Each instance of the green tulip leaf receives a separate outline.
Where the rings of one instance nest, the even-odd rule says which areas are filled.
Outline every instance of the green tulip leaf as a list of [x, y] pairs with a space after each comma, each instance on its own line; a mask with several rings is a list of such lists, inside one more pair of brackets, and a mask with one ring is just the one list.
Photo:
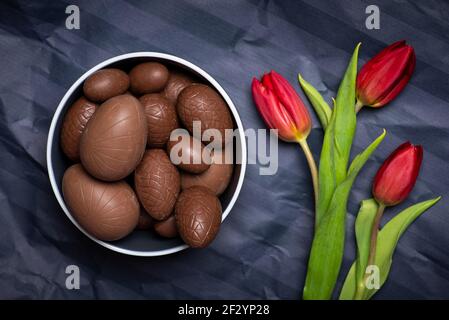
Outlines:
[[370, 156], [382, 141], [386, 135], [385, 131], [361, 153], [355, 157], [351, 165], [346, 178], [336, 189], [330, 202], [328, 210], [317, 227], [312, 244], [303, 296], [306, 300], [313, 299], [330, 299], [339, 273], [344, 249], [346, 214], [346, 207], [348, 198], [354, 181], [360, 171]]
[[322, 96], [310, 83], [303, 79], [299, 73], [298, 76], [299, 82], [303, 90], [308, 98], [314, 109], [319, 119], [324, 130], [325, 130], [327, 126], [331, 119], [332, 111], [330, 107], [326, 102]]
[[[439, 201], [441, 197], [440, 197], [418, 203], [407, 208], [390, 220], [380, 231], [378, 235], [375, 263], [380, 272], [380, 287], [384, 284], [387, 279], [392, 263], [393, 254], [399, 240], [410, 224], [418, 218], [423, 213]], [[356, 221], [356, 233], [361, 234], [357, 238], [357, 242], [359, 254], [357, 259], [352, 266], [347, 276], [340, 295], [340, 300], [349, 300], [354, 298], [356, 290], [357, 279], [361, 277], [356, 270], [359, 268], [366, 270], [367, 260], [363, 261], [356, 261], [361, 257], [367, 257], [369, 253], [370, 229]], [[377, 209], [377, 205], [374, 200], [365, 200], [369, 202], [369, 206], [362, 207], [357, 218], [358, 221], [361, 212], [363, 216], [359, 219], [361, 219], [372, 225]], [[368, 301], [379, 289], [365, 289], [361, 298]], [[365, 251], [362, 256], [360, 251]]]
[[319, 189], [318, 204], [316, 210], [316, 227], [320, 222], [327, 210], [335, 190], [340, 183], [346, 178], [348, 162], [356, 125], [356, 116], [354, 107], [355, 101], [355, 90], [359, 44], [355, 49], [339, 88], [334, 109], [329, 123], [326, 128], [320, 157], [319, 168]]
[[354, 296], [357, 284], [361, 284], [364, 277], [370, 249], [370, 236], [371, 230], [378, 208], [377, 202], [373, 199], [368, 199], [363, 201], [362, 202], [361, 207], [358, 213], [355, 223], [355, 230], [357, 246], [357, 257], [356, 261], [352, 266], [349, 272], [350, 276], [347, 277], [340, 294], [340, 299], [345, 300], [351, 300]]

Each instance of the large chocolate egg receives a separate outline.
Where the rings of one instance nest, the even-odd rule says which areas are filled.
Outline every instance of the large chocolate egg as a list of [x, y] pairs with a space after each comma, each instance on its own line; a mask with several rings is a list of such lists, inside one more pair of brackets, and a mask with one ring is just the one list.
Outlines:
[[179, 234], [186, 244], [192, 247], [200, 248], [205, 247], [211, 243], [218, 233], [221, 222], [222, 214], [222, 210], [220, 202], [216, 196], [207, 188], [196, 186], [182, 191], [176, 203], [175, 209], [176, 221]]
[[168, 238], [173, 238], [177, 236], [178, 234], [175, 216], [171, 215], [170, 217], [163, 221], [162, 221], [155, 223], [154, 228], [157, 234], [158, 234], [163, 237]]
[[136, 192], [141, 203], [147, 212], [156, 220], [165, 220], [172, 212], [180, 190], [180, 176], [178, 171], [175, 166], [171, 163], [169, 158], [163, 149], [151, 149], [146, 151], [142, 160], [136, 169], [134, 179]]
[[163, 90], [169, 78], [169, 72], [167, 68], [163, 65], [159, 63], [155, 62], [148, 62], [136, 65], [129, 73], [131, 91], [136, 94], [142, 94], [159, 92]]
[[81, 136], [89, 120], [97, 108], [96, 104], [89, 101], [85, 97], [80, 97], [68, 110], [64, 118], [61, 130], [60, 143], [62, 149], [65, 155], [72, 161], [79, 161], [79, 152]]
[[221, 195], [227, 187], [229, 183], [232, 176], [233, 168], [233, 164], [231, 156], [228, 162], [225, 156], [225, 152], [222, 150], [214, 150], [212, 156], [212, 162], [210, 166], [207, 170], [200, 174], [193, 174], [186, 172], [181, 172], [181, 187], [183, 190], [189, 188], [193, 186], [202, 186], [207, 188], [213, 192], [217, 196]]
[[164, 147], [170, 136], [170, 133], [179, 126], [175, 107], [168, 99], [159, 94], [146, 94], [139, 99], [143, 107], [147, 122], [148, 130], [147, 145], [152, 148], [160, 148]]
[[182, 90], [194, 82], [193, 78], [186, 74], [176, 71], [171, 71], [169, 79], [164, 89], [163, 93], [168, 100], [175, 106], [179, 95]]
[[130, 186], [123, 181], [109, 183], [98, 180], [90, 176], [83, 168], [80, 164], [75, 164], [67, 169], [63, 176], [62, 189], [65, 201], [76, 221], [91, 235], [101, 240], [108, 241], [112, 241], [120, 239], [129, 234], [136, 226], [138, 221], [140, 208], [138, 200], [134, 192]]
[[102, 102], [108, 99], [121, 94], [125, 93], [128, 89], [130, 83], [128, 75], [123, 71], [119, 69], [112, 68], [108, 68], [97, 71], [87, 78], [84, 83], [83, 88], [84, 93], [87, 98], [92, 101], [97, 102]]
[[[233, 129], [233, 123], [227, 104], [219, 94], [215, 90], [208, 86], [203, 84], [192, 84], [184, 89], [179, 95], [176, 106], [179, 118], [187, 129], [193, 134], [193, 129], [194, 121], [198, 121], [201, 125], [201, 136], [208, 129], [217, 129], [221, 136], [221, 143], [225, 143], [225, 129]], [[211, 139], [215, 142], [215, 139]]]
[[82, 164], [90, 174], [99, 179], [107, 181], [114, 181], [122, 179], [131, 173], [136, 167], [142, 158], [145, 149], [147, 136], [147, 122], [141, 104], [137, 99], [130, 95], [121, 95], [112, 98], [103, 103], [94, 114], [88, 123], [81, 139], [80, 150], [80, 156]]
[[180, 135], [176, 141], [169, 140], [167, 144], [167, 152], [172, 162], [180, 168], [188, 172], [197, 174], [205, 171], [209, 168], [211, 161], [210, 155], [205, 148], [201, 141], [187, 134]]

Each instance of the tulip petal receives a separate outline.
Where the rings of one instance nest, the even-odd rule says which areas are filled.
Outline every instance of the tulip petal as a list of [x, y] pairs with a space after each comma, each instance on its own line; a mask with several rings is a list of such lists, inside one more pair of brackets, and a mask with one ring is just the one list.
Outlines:
[[262, 84], [267, 88], [272, 91], [274, 91], [274, 90], [270, 75], [268, 74], [264, 74], [262, 78]]
[[358, 99], [362, 101], [364, 105], [378, 107], [382, 106], [392, 100], [405, 86], [409, 80], [414, 69], [416, 59], [413, 48], [405, 44], [405, 41], [398, 41], [383, 50], [373, 58], [366, 63], [361, 69], [357, 78], [357, 89]]
[[379, 107], [383, 106], [392, 100], [402, 91], [409, 81], [415, 68], [416, 62], [416, 56], [413, 54], [408, 65], [398, 83], [396, 83], [394, 87], [384, 96], [379, 97], [379, 99], [377, 103], [373, 104], [373, 107]]
[[269, 99], [267, 93], [267, 89], [262, 85], [258, 79], [253, 78], [252, 85], [252, 91], [253, 99], [255, 103], [258, 110], [267, 126], [272, 129], [276, 128], [272, 125], [271, 118], [271, 112], [269, 104]]
[[302, 136], [306, 136], [309, 134], [311, 127], [311, 121], [309, 113], [307, 109], [297, 93], [286, 79], [274, 71], [272, 71], [269, 73], [274, 92], [290, 116], [294, 123], [298, 131]]
[[372, 189], [373, 195], [378, 202], [388, 206], [396, 205], [403, 201], [409, 194], [415, 185], [419, 172], [422, 161], [423, 151], [421, 146], [413, 146], [410, 142], [406, 142], [401, 145], [387, 158], [379, 169], [375, 177]]

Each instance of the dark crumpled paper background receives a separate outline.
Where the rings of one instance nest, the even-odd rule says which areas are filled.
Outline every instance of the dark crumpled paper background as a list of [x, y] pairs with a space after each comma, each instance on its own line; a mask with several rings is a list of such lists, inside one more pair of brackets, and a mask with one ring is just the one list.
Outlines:
[[[411, 82], [399, 98], [380, 111], [364, 110], [360, 113], [353, 153], [358, 152], [386, 128], [388, 136], [357, 179], [348, 207], [347, 243], [338, 291], [354, 256], [353, 223], [360, 201], [370, 196], [371, 180], [382, 160], [399, 144], [408, 139], [425, 147], [425, 158], [418, 183], [406, 203], [386, 212], [386, 221], [403, 207], [442, 194], [443, 200], [417, 220], [400, 240], [389, 279], [375, 299], [409, 298], [418, 299], [449, 298], [449, 206], [448, 202], [449, 116], [449, 3], [442, 1], [375, 1], [381, 11], [381, 29], [369, 31], [365, 27], [365, 8], [374, 1], [322, 1], [313, 0], [291, 1], [118, 1], [1, 1], [0, 9], [0, 298], [154, 298], [217, 299], [243, 298], [296, 299], [301, 297], [312, 234], [313, 216], [312, 190], [305, 160], [297, 145], [281, 143], [278, 174], [274, 176], [259, 176], [258, 166], [250, 164], [240, 197], [214, 243], [205, 250], [188, 250], [174, 255], [156, 258], [131, 257], [111, 252], [89, 240], [76, 229], [63, 213], [53, 195], [47, 175], [45, 154], [47, 134], [54, 111], [65, 92], [78, 77], [94, 65], [115, 55], [135, 51], [160, 51], [180, 56], [202, 67], [218, 80], [232, 98], [240, 113], [245, 128], [264, 128], [251, 99], [250, 78], [274, 68], [297, 86], [296, 75], [299, 71], [329, 99], [333, 96], [355, 44], [362, 40], [361, 61], [365, 61], [386, 45], [400, 39], [406, 39], [416, 48], [417, 66]], [[78, 265], [81, 271], [81, 289], [70, 291], [65, 288], [65, 267], [71, 264]], [[81, 9], [81, 30], [65, 29], [65, 7], [76, 3]], [[319, 154], [322, 132], [314, 115], [314, 128], [309, 139], [315, 155]]]

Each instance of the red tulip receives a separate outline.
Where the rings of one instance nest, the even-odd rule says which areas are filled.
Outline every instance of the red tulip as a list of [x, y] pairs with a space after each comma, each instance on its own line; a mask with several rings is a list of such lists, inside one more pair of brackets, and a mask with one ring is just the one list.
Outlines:
[[375, 177], [372, 191], [374, 196], [378, 203], [384, 206], [390, 206], [395, 205], [403, 201], [409, 194], [413, 188], [419, 173], [423, 155], [423, 150], [422, 146], [414, 146], [409, 142], [405, 142], [396, 149], [384, 162], [378, 171]]
[[357, 77], [357, 88], [358, 109], [364, 105], [372, 107], [381, 107], [393, 100], [404, 88], [410, 79], [415, 67], [416, 59], [413, 47], [405, 43], [405, 41], [398, 41], [387, 47], [366, 63], [361, 69]]
[[268, 127], [272, 129], [278, 129], [278, 134], [281, 139], [290, 142], [296, 142], [304, 140], [310, 132], [311, 128], [311, 121], [310, 116], [304, 104], [296, 92], [286, 79], [274, 71], [264, 75], [261, 83], [258, 79], [254, 78], [252, 82], [252, 92], [254, 101], [263, 119]]
[[289, 142], [298, 142], [302, 149], [306, 157], [311, 173], [315, 197], [315, 203], [318, 204], [318, 174], [316, 165], [306, 139], [310, 132], [311, 128], [311, 121], [309, 113], [299, 96], [286, 79], [274, 71], [264, 75], [261, 82], [257, 79], [253, 77], [252, 86], [252, 93], [254, 101], [264, 121], [269, 128], [278, 130], [278, 136], [283, 140]]

